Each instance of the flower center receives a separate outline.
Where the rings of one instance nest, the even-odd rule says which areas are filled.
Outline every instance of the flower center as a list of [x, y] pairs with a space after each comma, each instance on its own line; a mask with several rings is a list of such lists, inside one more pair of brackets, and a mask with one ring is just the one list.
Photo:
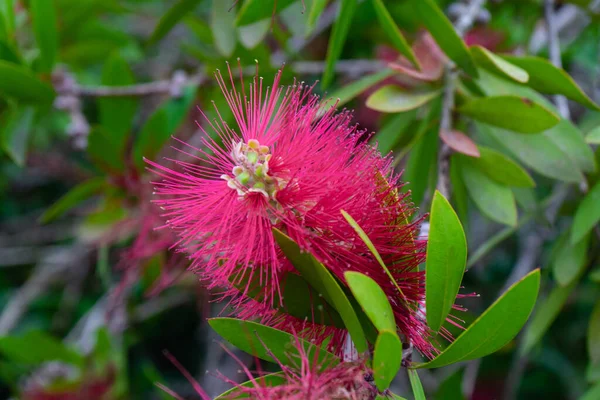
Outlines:
[[272, 156], [268, 146], [260, 145], [259, 141], [255, 139], [251, 139], [246, 143], [240, 142], [236, 144], [231, 152], [231, 156], [235, 164], [232, 170], [233, 177], [224, 174], [220, 177], [227, 182], [228, 187], [237, 191], [238, 195], [242, 198], [249, 193], [260, 193], [268, 200], [274, 201], [275, 193], [281, 186], [282, 182], [269, 174], [269, 162]]

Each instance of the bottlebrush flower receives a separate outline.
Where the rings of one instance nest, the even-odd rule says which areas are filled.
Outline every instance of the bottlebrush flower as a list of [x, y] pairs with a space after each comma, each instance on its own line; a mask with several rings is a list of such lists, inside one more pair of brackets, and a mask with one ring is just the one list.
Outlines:
[[[249, 89], [236, 90], [230, 69], [230, 90], [219, 72], [216, 78], [235, 118], [236, 126], [230, 126], [221, 118], [211, 121], [203, 114], [212, 136], [199, 125], [205, 135], [202, 149], [186, 145], [181, 151], [196, 157], [196, 163], [173, 160], [173, 169], [148, 160], [151, 169], [163, 179], [155, 183], [156, 201], [163, 209], [167, 225], [179, 235], [178, 247], [192, 259], [192, 270], [198, 272], [210, 287], [224, 287], [236, 299], [234, 312], [245, 318], [257, 318], [288, 330], [305, 328], [304, 332], [331, 334], [331, 329], [313, 330], [304, 322], [271, 309], [274, 299], [281, 297], [281, 283], [284, 275], [296, 272], [276, 244], [272, 231], [274, 227], [287, 234], [305, 250], [310, 252], [343, 282], [344, 271], [358, 271], [375, 279], [387, 294], [393, 307], [399, 330], [423, 353], [431, 356], [435, 350], [428, 340], [429, 332], [420, 306], [424, 301], [424, 274], [416, 268], [424, 258], [425, 241], [417, 239], [418, 222], [408, 223], [413, 209], [406, 194], [397, 194], [401, 184], [392, 167], [392, 159], [381, 156], [376, 149], [366, 143], [367, 136], [351, 123], [351, 114], [345, 110], [336, 114], [335, 107], [323, 105], [309, 87], [300, 82], [288, 87], [280, 86], [281, 72], [276, 75], [272, 86], [265, 89], [262, 78], [255, 76]], [[394, 284], [343, 216], [341, 210], [348, 212], [370, 237], [406, 297], [403, 302]], [[253, 295], [261, 304], [246, 299], [250, 292], [250, 285], [237, 289], [245, 281], [260, 282], [261, 295]], [[339, 351], [343, 342], [331, 342]]]

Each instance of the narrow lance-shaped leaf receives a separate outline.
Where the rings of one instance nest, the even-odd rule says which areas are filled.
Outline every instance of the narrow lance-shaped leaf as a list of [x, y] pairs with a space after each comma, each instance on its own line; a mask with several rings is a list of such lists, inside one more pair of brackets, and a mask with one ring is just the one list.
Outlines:
[[334, 23], [330, 37], [327, 51], [325, 68], [322, 79], [322, 87], [326, 88], [330, 83], [333, 78], [335, 65], [342, 52], [343, 46], [346, 40], [352, 20], [358, 4], [357, 0], [340, 0], [340, 9], [338, 17]]
[[51, 86], [41, 81], [26, 68], [4, 61], [0, 60], [0, 75], [3, 79], [0, 79], [0, 93], [11, 97], [20, 101], [32, 103], [49, 103], [55, 98], [55, 92]]
[[600, 222], [600, 182], [598, 182], [585, 196], [579, 205], [575, 214], [571, 234], [571, 243], [577, 243]]
[[465, 268], [467, 255], [467, 247], [466, 238], [460, 220], [449, 203], [440, 192], [436, 191], [433, 198], [430, 217], [430, 228], [427, 246], [426, 263], [426, 316], [429, 327], [435, 332], [439, 331], [447, 317], [453, 305], [459, 290]]
[[51, 0], [30, 0], [30, 8], [32, 15], [33, 28], [38, 46], [40, 49], [42, 72], [51, 72], [56, 62], [58, 43], [58, 33], [55, 2]]
[[22, 168], [25, 164], [29, 139], [32, 132], [35, 114], [35, 108], [31, 106], [15, 106], [6, 110], [0, 121], [0, 138], [2, 147], [15, 164]]
[[510, 130], [521, 133], [538, 133], [557, 125], [560, 119], [556, 114], [542, 106], [528, 99], [509, 95], [507, 96], [495, 96], [479, 98], [474, 98], [459, 107], [458, 111], [463, 114], [479, 121]]
[[470, 50], [473, 57], [476, 62], [483, 67], [493, 72], [501, 74], [521, 83], [526, 83], [529, 79], [529, 74], [523, 69], [507, 61], [481, 46], [472, 46]]
[[289, 333], [254, 322], [228, 318], [213, 318], [208, 320], [212, 328], [227, 341], [242, 350], [265, 361], [276, 362], [272, 355], [276, 357], [282, 364], [293, 366], [299, 356], [298, 345], [302, 346], [307, 353], [308, 359], [312, 360], [316, 359], [321, 368], [331, 367], [339, 363], [339, 359], [334, 355], [302, 339], [295, 337]]
[[585, 139], [587, 143], [592, 144], [600, 144], [600, 127], [597, 127], [593, 129], [586, 135]]
[[417, 370], [413, 369], [409, 369], [408, 372], [409, 378], [411, 385], [412, 390], [415, 400], [426, 400], [423, 387], [418, 374]]
[[488, 147], [479, 146], [480, 158], [468, 160], [470, 163], [475, 166], [483, 172], [489, 177], [500, 184], [513, 187], [535, 187], [535, 181], [522, 167], [505, 155]]
[[368, 97], [366, 106], [377, 111], [391, 113], [402, 112], [415, 109], [427, 103], [440, 95], [441, 91], [437, 89], [422, 89], [411, 91], [406, 90], [394, 85], [388, 85], [379, 89]]
[[391, 306], [385, 293], [377, 283], [371, 278], [363, 274], [356, 272], [349, 271], [343, 274], [354, 297], [358, 302], [375, 327], [380, 331], [385, 330], [396, 331], [395, 317]]
[[382, 268], [386, 273], [398, 291], [402, 299], [406, 298], [400, 287], [387, 267], [383, 261], [379, 253], [367, 235], [364, 231], [353, 218], [348, 213], [343, 210], [340, 211], [346, 220], [352, 227], [357, 233], [376, 259]]
[[327, 0], [313, 0], [312, 3], [307, 22], [307, 30], [306, 35], [310, 34], [314, 28], [317, 21], [319, 17], [325, 8], [327, 4]]
[[274, 228], [273, 230], [274, 236], [279, 246], [285, 255], [308, 283], [320, 293], [324, 296], [328, 303], [332, 305], [338, 312], [342, 319], [347, 329], [358, 352], [362, 353], [368, 350], [367, 341], [360, 321], [350, 301], [335, 279], [331, 274], [315, 257], [308, 253], [301, 251], [297, 243], [280, 231]]
[[371, 87], [395, 74], [394, 70], [386, 69], [382, 70], [382, 71], [369, 75], [363, 77], [333, 92], [326, 97], [329, 99], [340, 99], [337, 103], [338, 107], [343, 105], [350, 101]]
[[504, 59], [528, 72], [529, 78], [526, 85], [542, 93], [557, 94], [561, 94], [572, 100], [577, 102], [591, 109], [600, 110], [599, 106], [591, 100], [566, 71], [553, 65], [550, 61], [544, 58], [533, 56], [517, 56], [503, 55]]
[[540, 270], [536, 269], [514, 284], [464, 331], [460, 336], [434, 359], [430, 361], [416, 366], [418, 368], [437, 368], [454, 363], [483, 357], [496, 351], [503, 347], [516, 336], [528, 319], [535, 304], [539, 290], [540, 278]]
[[[251, 24], [266, 18], [270, 18], [295, 2], [297, 0], [245, 0], [242, 5], [237, 16], [236, 23], [237, 26], [241, 26]], [[228, 9], [233, 3], [224, 2], [227, 6]]]
[[227, 1], [217, 0], [213, 0], [212, 3], [211, 28], [214, 40], [214, 45], [221, 55], [226, 57], [230, 57], [235, 49], [236, 43], [235, 14], [236, 7], [231, 8], [231, 6]]
[[578, 242], [574, 244], [569, 241], [569, 235], [567, 231], [559, 241], [557, 250], [554, 255], [552, 262], [552, 269], [554, 277], [561, 286], [566, 286], [573, 282], [583, 271], [586, 265], [587, 259], [587, 253], [590, 236], [589, 232]]
[[395, 330], [382, 330], [379, 334], [375, 346], [373, 357], [373, 364], [372, 366], [374, 375], [375, 383], [380, 392], [387, 389], [398, 372], [401, 366], [402, 358], [402, 344]]
[[457, 64], [461, 68], [471, 76], [477, 77], [478, 73], [470, 53], [465, 44], [441, 9], [437, 5], [434, 0], [411, 0], [411, 3], [417, 15], [419, 21], [423, 23], [426, 27], [445, 54]]
[[45, 211], [40, 218], [41, 223], [47, 223], [61, 216], [66, 212], [81, 202], [100, 192], [102, 188], [106, 186], [106, 178], [102, 177], [93, 178], [78, 185], [73, 188]]
[[371, 0], [375, 9], [377, 17], [382, 28], [397, 50], [409, 60], [416, 68], [420, 69], [419, 63], [412, 50], [388, 11], [385, 6], [382, 0]]
[[200, 3], [200, 0], [178, 0], [160, 19], [157, 25], [151, 35], [148, 41], [148, 46], [156, 43], [169, 33], [174, 26], [180, 21]]

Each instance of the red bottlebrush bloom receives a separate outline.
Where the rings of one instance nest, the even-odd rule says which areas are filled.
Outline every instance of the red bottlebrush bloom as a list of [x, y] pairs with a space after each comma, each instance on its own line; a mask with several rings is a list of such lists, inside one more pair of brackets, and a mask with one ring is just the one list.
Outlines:
[[[393, 172], [392, 159], [381, 156], [376, 149], [366, 143], [366, 135], [351, 124], [351, 114], [347, 111], [336, 113], [333, 107], [325, 107], [304, 83], [282, 88], [279, 71], [271, 87], [264, 89], [262, 78], [255, 77], [248, 91], [229, 89], [219, 72], [217, 80], [234, 115], [237, 127], [230, 126], [222, 119], [206, 122], [219, 138], [214, 140], [206, 131], [203, 149], [188, 147], [181, 151], [196, 154], [197, 164], [172, 160], [177, 165], [174, 169], [149, 161], [153, 171], [163, 179], [155, 183], [156, 201], [163, 209], [167, 223], [180, 237], [178, 244], [192, 259], [192, 269], [200, 274], [211, 287], [224, 287], [239, 300], [245, 298], [249, 288], [238, 291], [232, 283], [239, 283], [250, 275], [253, 282], [260, 281], [262, 306], [237, 307], [236, 313], [245, 318], [258, 318], [281, 327], [301, 329], [306, 323], [268, 308], [279, 293], [283, 275], [296, 272], [277, 246], [272, 231], [274, 227], [287, 234], [305, 250], [310, 252], [343, 282], [345, 271], [358, 271], [375, 279], [387, 294], [392, 304], [399, 329], [421, 352], [431, 356], [435, 350], [428, 340], [429, 333], [421, 307], [424, 301], [424, 274], [416, 267], [423, 261], [425, 241], [417, 239], [418, 222], [407, 223], [413, 209], [405, 194], [398, 194], [399, 176]], [[406, 297], [403, 302], [394, 284], [343, 216], [341, 209], [350, 214], [370, 237]], [[331, 329], [322, 329], [323, 334], [331, 334]], [[332, 343], [339, 351], [342, 343]], [[235, 82], [229, 70], [232, 87]]]

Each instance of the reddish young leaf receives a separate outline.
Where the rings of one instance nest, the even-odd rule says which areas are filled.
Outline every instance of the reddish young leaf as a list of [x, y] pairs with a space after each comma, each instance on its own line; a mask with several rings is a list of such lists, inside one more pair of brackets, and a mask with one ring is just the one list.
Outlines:
[[468, 136], [461, 132], [456, 130], [447, 130], [441, 129], [439, 133], [440, 137], [444, 143], [457, 152], [473, 157], [480, 157], [480, 153], [475, 143]]
[[405, 75], [418, 80], [430, 82], [439, 80], [443, 73], [444, 64], [447, 59], [437, 44], [429, 33], [425, 32], [413, 44], [412, 49], [421, 67], [420, 71], [415, 69], [410, 62], [405, 57], [401, 57], [396, 61], [389, 64], [389, 67]]

